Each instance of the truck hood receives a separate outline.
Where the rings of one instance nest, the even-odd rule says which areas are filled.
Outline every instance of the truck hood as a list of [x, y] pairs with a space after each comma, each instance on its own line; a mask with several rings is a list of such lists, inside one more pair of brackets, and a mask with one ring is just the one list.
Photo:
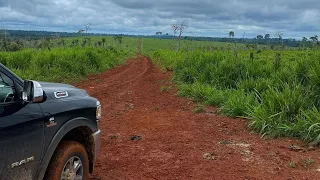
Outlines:
[[83, 97], [88, 96], [87, 92], [85, 90], [77, 88], [71, 85], [59, 83], [41, 82], [39, 82], [45, 92], [46, 95], [51, 99], [62, 99], [76, 97]]

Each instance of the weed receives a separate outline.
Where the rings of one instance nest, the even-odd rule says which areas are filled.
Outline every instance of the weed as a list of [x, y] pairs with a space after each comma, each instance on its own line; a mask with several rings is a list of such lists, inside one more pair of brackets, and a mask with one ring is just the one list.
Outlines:
[[274, 152], [270, 152], [269, 155], [269, 157], [273, 158], [275, 155], [275, 153]]
[[223, 145], [232, 144], [232, 141], [228, 140], [223, 140], [219, 142], [219, 143]]
[[199, 105], [192, 111], [195, 113], [201, 113], [205, 112], [205, 107], [203, 105]]
[[308, 169], [314, 165], [316, 161], [314, 159], [310, 158], [305, 158], [307, 159], [302, 160], [302, 163], [305, 168]]
[[217, 156], [215, 153], [211, 152], [207, 153], [206, 152], [203, 156], [204, 159], [209, 160], [215, 160]]
[[160, 90], [163, 92], [167, 92], [171, 90], [171, 86], [161, 86]]
[[289, 167], [293, 168], [297, 168], [295, 167], [297, 166], [295, 162], [291, 161], [289, 163]]
[[116, 133], [118, 134], [109, 135], [109, 138], [112, 139], [119, 139], [121, 137], [120, 134]]

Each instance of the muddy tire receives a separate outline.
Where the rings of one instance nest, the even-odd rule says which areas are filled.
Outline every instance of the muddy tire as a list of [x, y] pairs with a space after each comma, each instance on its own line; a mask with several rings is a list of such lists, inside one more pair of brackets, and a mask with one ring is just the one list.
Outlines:
[[73, 141], [64, 141], [58, 146], [51, 160], [46, 172], [44, 180], [53, 180], [76, 179], [80, 179], [84, 180], [88, 179], [89, 171], [89, 164], [88, 155], [86, 150], [83, 145], [77, 142]]

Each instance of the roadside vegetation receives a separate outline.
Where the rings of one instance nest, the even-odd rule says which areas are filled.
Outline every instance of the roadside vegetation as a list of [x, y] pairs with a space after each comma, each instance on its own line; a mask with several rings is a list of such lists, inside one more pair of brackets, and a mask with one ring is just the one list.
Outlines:
[[320, 91], [320, 52], [317, 48], [302, 50], [235, 50], [231, 51], [214, 48], [199, 48], [191, 51], [159, 50], [149, 54], [157, 64], [169, 71], [174, 71], [173, 80], [178, 83], [180, 91], [180, 95], [191, 98], [197, 102], [201, 102], [205, 104], [218, 106], [220, 113], [228, 116], [246, 118], [250, 119], [250, 127], [263, 135], [267, 135], [275, 137], [284, 136], [296, 137], [313, 144], [320, 144]]
[[127, 58], [134, 55], [131, 51], [113, 48], [106, 49], [90, 47], [74, 47], [70, 48], [56, 48], [39, 50], [35, 49], [26, 49], [14, 52], [0, 52], [0, 62], [24, 79], [30, 79], [43, 81], [66, 82], [74, 82], [88, 76], [89, 75], [105, 71], [120, 64], [124, 63]]
[[[168, 71], [174, 71], [173, 79], [179, 86], [179, 95], [191, 98], [195, 101], [208, 105], [219, 106], [219, 113], [232, 117], [238, 117], [250, 119], [250, 127], [263, 135], [267, 135], [275, 137], [284, 136], [296, 137], [313, 144], [320, 144], [320, 54], [318, 36], [312, 36], [309, 41], [305, 36], [302, 41], [282, 40], [282, 34], [278, 34], [276, 38], [270, 38], [270, 34], [265, 36], [259, 35], [248, 43], [240, 43], [248, 41], [244, 39], [234, 39], [234, 31], [230, 31], [229, 38], [223, 38], [225, 42], [203, 41], [188, 37], [179, 36], [168, 40], [161, 32], [157, 32], [157, 37], [142, 38], [143, 50], [142, 54], [151, 56], [155, 63]], [[77, 34], [78, 37], [50, 37], [39, 39], [3, 39], [0, 43], [0, 62], [25, 79], [34, 79], [43, 81], [72, 82], [83, 79], [89, 75], [105, 71], [120, 64], [124, 63], [127, 58], [136, 55], [138, 48], [138, 38], [125, 36], [89, 36], [82, 34]], [[199, 113], [204, 111], [204, 106], [200, 105], [193, 111]], [[162, 87], [160, 91], [170, 91], [169, 87]], [[290, 47], [285, 45], [292, 43]]]

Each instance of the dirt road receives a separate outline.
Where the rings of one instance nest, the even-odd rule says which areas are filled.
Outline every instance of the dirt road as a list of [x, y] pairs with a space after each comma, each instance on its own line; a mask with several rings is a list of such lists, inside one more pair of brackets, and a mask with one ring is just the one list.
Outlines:
[[153, 65], [150, 59], [141, 56], [137, 58], [129, 60], [127, 64], [104, 73], [90, 77], [89, 81], [76, 85], [87, 90], [89, 94], [99, 98], [103, 107], [103, 118], [101, 122], [101, 128], [103, 132], [102, 143], [102, 149], [92, 180], [99, 179], [108, 180], [118, 179], [122, 180], [157, 179], [200, 179], [216, 179], [220, 180], [227, 179], [320, 179], [320, 149], [309, 148], [298, 141], [291, 139], [261, 139], [260, 135], [252, 133], [247, 127], [247, 120], [228, 118], [215, 114], [214, 108], [208, 108], [205, 113], [193, 113], [196, 104], [185, 98], [178, 97], [175, 86], [170, 83], [170, 73], [163, 72]]

